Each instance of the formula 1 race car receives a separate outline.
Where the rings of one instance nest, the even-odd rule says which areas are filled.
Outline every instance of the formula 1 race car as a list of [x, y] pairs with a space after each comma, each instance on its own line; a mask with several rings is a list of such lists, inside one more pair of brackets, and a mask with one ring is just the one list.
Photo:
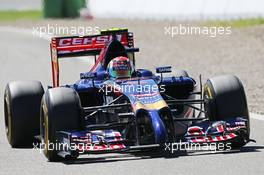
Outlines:
[[[203, 86], [200, 78], [198, 83], [183, 70], [172, 70], [170, 66], [157, 67], [155, 75], [151, 70], [135, 69], [135, 53], [140, 50], [134, 46], [133, 34], [126, 29], [111, 29], [100, 32], [98, 35], [86, 36], [54, 37], [50, 42], [53, 86], [48, 88], [45, 93], [40, 81], [18, 81], [7, 83], [4, 99], [5, 122], [7, 138], [12, 147], [22, 147], [31, 146], [37, 137], [44, 143], [44, 154], [50, 161], [54, 161], [77, 157], [81, 154], [123, 152], [154, 148], [164, 148], [165, 143], [179, 143], [177, 142], [204, 144], [219, 143], [229, 143], [232, 148], [240, 148], [249, 142], [250, 129], [249, 116], [246, 97], [242, 83], [235, 75], [223, 75], [208, 79]], [[59, 59], [67, 57], [75, 57], [78, 56], [94, 57], [95, 63], [90, 71], [80, 73], [80, 79], [71, 85], [59, 86]]]

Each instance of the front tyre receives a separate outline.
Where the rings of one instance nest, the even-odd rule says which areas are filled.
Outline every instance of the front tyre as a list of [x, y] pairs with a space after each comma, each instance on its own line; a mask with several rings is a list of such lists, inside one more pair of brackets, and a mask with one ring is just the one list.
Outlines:
[[238, 117], [243, 118], [247, 120], [247, 126], [246, 130], [241, 130], [242, 133], [236, 133], [240, 136], [233, 143], [233, 147], [241, 147], [246, 144], [245, 139], [249, 139], [250, 130], [249, 115], [246, 97], [245, 93], [244, 88], [240, 80], [236, 76], [230, 75], [223, 75], [212, 78], [208, 79], [204, 87], [205, 111], [205, 115], [209, 120], [214, 121], [219, 121]]
[[46, 93], [44, 94], [41, 105], [41, 113], [40, 117], [41, 127], [41, 134], [42, 140], [45, 144], [44, 150], [44, 154], [49, 161], [58, 161], [62, 159], [57, 155], [58, 151], [56, 146], [57, 142], [56, 133], [58, 131], [68, 131], [79, 130], [81, 129], [82, 115], [82, 110], [80, 101], [78, 95], [76, 91], [70, 88], [59, 87], [57, 88], [48, 89]]

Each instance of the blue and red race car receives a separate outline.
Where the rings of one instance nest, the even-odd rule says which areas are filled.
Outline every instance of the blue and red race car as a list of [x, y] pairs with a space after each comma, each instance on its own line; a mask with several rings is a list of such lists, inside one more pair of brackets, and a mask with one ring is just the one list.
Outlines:
[[[171, 70], [171, 66], [157, 67], [155, 73], [149, 70], [135, 68], [135, 53], [140, 50], [134, 46], [133, 34], [126, 29], [113, 29], [102, 31], [99, 35], [85, 36], [55, 37], [50, 40], [53, 86], [44, 91], [40, 81], [17, 81], [8, 83], [6, 87], [4, 101], [6, 134], [11, 147], [22, 147], [31, 146], [37, 137], [44, 145], [44, 154], [51, 162], [65, 158], [76, 158], [81, 154], [123, 152], [148, 148], [164, 147], [170, 143], [194, 143], [201, 144], [222, 143], [229, 144], [233, 148], [240, 148], [250, 141], [249, 137], [250, 133], [249, 116], [246, 97], [242, 83], [236, 76], [226, 75], [210, 78], [202, 87], [201, 78], [199, 84], [183, 70]], [[71, 85], [59, 85], [59, 60], [68, 57], [75, 57], [77, 56], [87, 56], [87, 60], [94, 55], [95, 63], [91, 70], [87, 72], [80, 73], [80, 79]]]

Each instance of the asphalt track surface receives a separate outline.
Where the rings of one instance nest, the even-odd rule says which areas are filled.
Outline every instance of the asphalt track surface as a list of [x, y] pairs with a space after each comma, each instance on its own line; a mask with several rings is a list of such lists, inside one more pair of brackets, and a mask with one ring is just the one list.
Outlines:
[[[48, 162], [44, 156], [36, 150], [28, 149], [11, 149], [7, 141], [5, 134], [3, 116], [3, 99], [0, 99], [0, 106], [1, 113], [0, 122], [0, 175], [9, 174], [7, 175], [18, 174], [34, 175], [47, 174], [77, 174], [134, 174], [213, 174], [264, 174], [263, 162], [264, 158], [264, 134], [263, 136], [264, 120], [251, 119], [251, 138], [255, 139], [258, 143], [250, 143], [239, 151], [217, 152], [218, 153], [206, 152], [183, 152], [175, 154], [148, 153], [136, 154], [109, 154], [97, 156], [91, 155], [81, 157], [78, 161], [72, 162], [62, 162], [54, 163]], [[32, 37], [30, 34], [15, 32], [11, 30], [1, 29], [0, 36], [1, 40], [0, 45], [0, 96], [3, 97], [4, 88], [7, 82], [15, 80], [41, 80], [44, 86], [50, 85], [51, 80], [49, 50], [49, 44], [47, 40]], [[86, 65], [74, 63], [69, 63], [66, 61], [63, 71], [64, 76], [73, 80], [77, 78], [78, 74], [71, 74], [74, 72], [79, 72], [79, 68], [86, 69]]]

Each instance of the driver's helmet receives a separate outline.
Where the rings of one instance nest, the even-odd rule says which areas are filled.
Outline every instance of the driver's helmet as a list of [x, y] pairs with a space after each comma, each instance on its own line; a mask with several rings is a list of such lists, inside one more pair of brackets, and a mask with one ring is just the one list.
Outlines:
[[107, 67], [107, 71], [111, 79], [112, 78], [130, 78], [133, 70], [132, 67], [132, 65], [128, 57], [120, 56], [115, 58], [110, 61]]

